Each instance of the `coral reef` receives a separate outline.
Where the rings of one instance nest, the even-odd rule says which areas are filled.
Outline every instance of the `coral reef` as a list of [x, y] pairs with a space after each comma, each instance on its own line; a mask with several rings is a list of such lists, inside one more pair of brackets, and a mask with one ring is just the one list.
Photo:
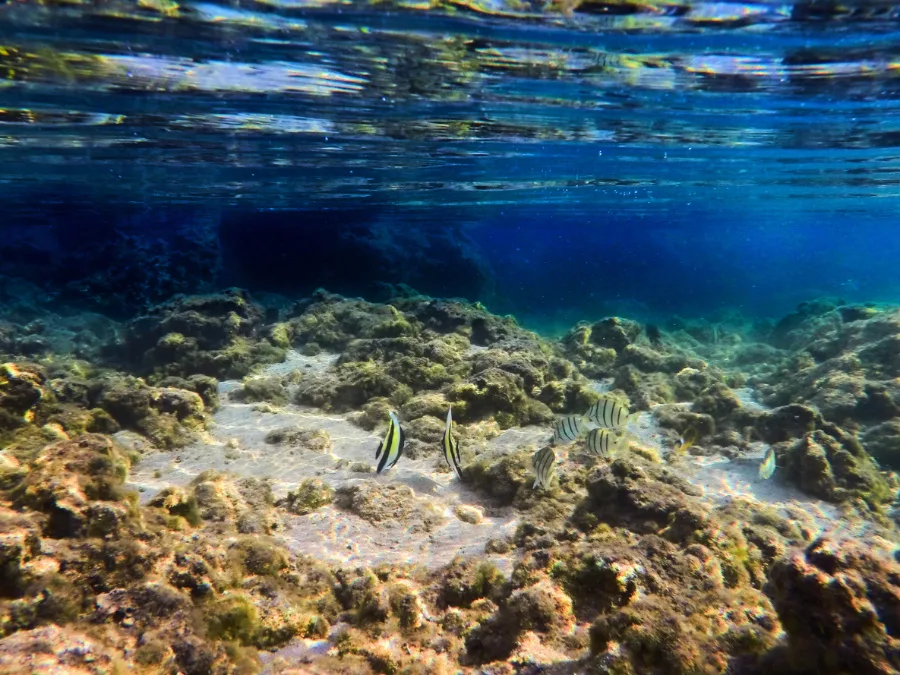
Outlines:
[[879, 559], [855, 544], [816, 540], [803, 551], [784, 557], [773, 564], [765, 590], [770, 597], [788, 637], [785, 649], [771, 654], [768, 665], [802, 669], [808, 672], [835, 673], [839, 672], [883, 673], [900, 671], [900, 642], [897, 637], [900, 618], [900, 569], [896, 563]]
[[[453, 404], [454, 418], [464, 423], [493, 417], [502, 428], [518, 425], [549, 423], [555, 413], [586, 407], [597, 398], [586, 381], [552, 345], [507, 319], [492, 316], [483, 309], [457, 302], [431, 300], [419, 297], [396, 299], [393, 305], [378, 305], [317, 292], [310, 303], [303, 303], [296, 309], [303, 312], [289, 322], [293, 343], [299, 350], [310, 347], [342, 350], [335, 367], [322, 375], [303, 378], [297, 388], [296, 402], [337, 411], [360, 409], [384, 399], [389, 406], [401, 407], [408, 423], [426, 415], [440, 419], [446, 414], [445, 404]], [[366, 427], [377, 422], [367, 417], [359, 420]]]
[[127, 324], [121, 344], [110, 348], [125, 368], [137, 374], [158, 379], [173, 376], [185, 378], [195, 375], [204, 375], [222, 379], [244, 377], [257, 365], [284, 360], [285, 350], [271, 341], [263, 329], [265, 314], [262, 308], [253, 302], [248, 293], [239, 289], [230, 289], [222, 293], [203, 296], [179, 296], [153, 307]]
[[[892, 409], [897, 313], [813, 303], [764, 334], [690, 321], [649, 330], [620, 317], [579, 325], [555, 343], [467, 302], [428, 299], [409, 292], [380, 305], [318, 292], [305, 302], [267, 314], [242, 291], [171, 299], [126, 324], [121, 342], [89, 358], [10, 358], [0, 372], [0, 670], [65, 669], [69, 672], [182, 672], [186, 675], [296, 672], [297, 662], [317, 673], [560, 672], [714, 674], [889, 672], [897, 670], [898, 562], [851, 540], [820, 540], [782, 505], [749, 498], [712, 499], [656, 451], [679, 436], [694, 438], [697, 454], [717, 452], [740, 459], [762, 445], [775, 447], [779, 477], [817, 498], [841, 504], [848, 524], [863, 524], [885, 551], [900, 538], [887, 515], [897, 496], [897, 416]], [[450, 405], [464, 454], [462, 476], [368, 476], [355, 472], [357, 454], [340, 455], [347, 436], [328, 424], [293, 426], [256, 413], [261, 452], [293, 454], [322, 464], [293, 482], [194, 469], [180, 483], [135, 483], [154, 490], [141, 501], [125, 482], [141, 456], [124, 441], [136, 432], [150, 441], [143, 456], [168, 456], [203, 432], [219, 402], [219, 378], [245, 378], [226, 395], [222, 419], [256, 401], [296, 414], [290, 400], [340, 413], [377, 436], [391, 409], [403, 418], [409, 458], [441, 463], [439, 444]], [[555, 414], [583, 413], [597, 397], [600, 383], [661, 429], [664, 443], [650, 447], [632, 438], [614, 458], [587, 458], [574, 444], [560, 449], [559, 479], [548, 490], [533, 490], [532, 454], [547, 443]], [[299, 524], [368, 533], [432, 544], [449, 531], [488, 531], [497, 522], [509, 523], [488, 541], [483, 555], [446, 555], [435, 569], [419, 566], [412, 556], [386, 564], [360, 564], [351, 541], [333, 540], [351, 562], [326, 564], [300, 552], [283, 534]], [[303, 353], [340, 352], [332, 361], [316, 356], [300, 374], [261, 375], [254, 370], [293, 349]], [[190, 450], [221, 448], [209, 436]], [[773, 408], [753, 402], [745, 383]], [[503, 446], [485, 445], [505, 428]]]

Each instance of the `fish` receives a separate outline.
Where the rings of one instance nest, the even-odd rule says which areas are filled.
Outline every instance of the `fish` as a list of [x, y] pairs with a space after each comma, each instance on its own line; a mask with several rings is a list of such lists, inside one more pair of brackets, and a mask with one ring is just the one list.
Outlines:
[[405, 435], [400, 425], [399, 420], [395, 412], [389, 412], [390, 422], [384, 439], [379, 446], [376, 452], [375, 458], [378, 463], [377, 468], [377, 473], [379, 474], [395, 465], [402, 455], [405, 442]]
[[776, 459], [775, 452], [773, 447], [769, 447], [762, 462], [759, 467], [759, 478], [762, 480], [767, 480], [772, 476], [776, 468]]
[[442, 447], [445, 459], [450, 467], [456, 475], [458, 479], [462, 479], [461, 472], [461, 459], [458, 440], [453, 439], [451, 431], [452, 419], [452, 406], [448, 411], [445, 428], [442, 440]]
[[589, 454], [600, 457], [605, 457], [609, 456], [619, 448], [624, 438], [624, 434], [619, 434], [612, 430], [600, 428], [590, 430], [587, 436], [587, 449]]
[[627, 406], [618, 399], [608, 396], [604, 396], [597, 400], [589, 409], [586, 415], [587, 419], [592, 423], [604, 428], [617, 429], [627, 425], [630, 418], [629, 412]]
[[556, 457], [555, 453], [551, 447], [545, 446], [536, 452], [532, 458], [532, 464], [536, 477], [533, 487], [534, 490], [539, 486], [545, 489], [549, 489], [552, 480], [555, 474]]
[[569, 443], [577, 439], [584, 432], [584, 417], [576, 415], [569, 415], [559, 419], [556, 424], [554, 435], [554, 442], [562, 441], [566, 443]]
[[698, 437], [698, 433], [695, 427], [689, 426], [683, 433], [679, 441], [680, 444], [676, 447], [676, 452], [684, 452], [694, 445]]

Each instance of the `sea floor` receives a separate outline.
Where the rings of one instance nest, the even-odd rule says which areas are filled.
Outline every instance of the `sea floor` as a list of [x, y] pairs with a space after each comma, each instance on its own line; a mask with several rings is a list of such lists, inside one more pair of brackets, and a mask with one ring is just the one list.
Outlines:
[[[371, 522], [349, 510], [330, 505], [306, 515], [283, 514], [283, 528], [275, 535], [294, 553], [311, 555], [325, 562], [343, 566], [415, 563], [434, 570], [448, 563], [457, 553], [484, 556], [508, 574], [515, 554], [484, 554], [487, 542], [513, 535], [519, 520], [514, 507], [492, 508], [448, 471], [440, 454], [414, 459], [403, 457], [395, 468], [381, 475], [374, 474], [374, 453], [382, 437], [351, 424], [347, 415], [330, 414], [311, 407], [236, 402], [228, 395], [241, 385], [235, 380], [218, 384], [222, 403], [203, 439], [176, 451], [151, 450], [140, 437], [125, 431], [118, 434], [121, 441], [145, 452], [128, 479], [145, 504], [165, 487], [185, 485], [206, 470], [224, 471], [238, 478], [249, 477], [268, 480], [275, 498], [283, 498], [304, 479], [318, 478], [335, 489], [362, 484], [407, 484], [421, 503], [443, 516], [436, 525], [425, 527], [414, 517]], [[896, 545], [877, 536], [866, 520], [845, 517], [836, 506], [810, 497], [782, 480], [777, 470], [772, 480], [759, 480], [757, 468], [768, 446], [758, 441], [753, 454], [732, 458], [719, 454], [674, 454], [651, 411], [639, 414], [630, 426], [631, 442], [658, 453], [673, 474], [691, 484], [702, 502], [716, 508], [738, 498], [768, 505], [806, 530], [812, 538], [824, 536], [865, 540], [872, 549], [892, 553]], [[489, 441], [483, 451], [501, 454], [525, 447], [536, 449], [547, 441], [553, 430], [534, 426], [507, 430]], [[326, 452], [265, 442], [267, 433], [287, 427], [327, 433], [334, 445]], [[327, 370], [337, 355], [305, 356], [292, 350], [284, 362], [268, 367], [263, 374], [284, 376], [297, 369], [310, 373]], [[560, 472], [565, 473], [579, 450], [578, 444], [557, 448]], [[480, 515], [479, 522], [469, 522], [455, 515], [459, 506], [474, 507]], [[758, 406], [749, 390], [738, 391], [744, 405]], [[608, 383], [595, 381], [596, 390], [608, 389]]]

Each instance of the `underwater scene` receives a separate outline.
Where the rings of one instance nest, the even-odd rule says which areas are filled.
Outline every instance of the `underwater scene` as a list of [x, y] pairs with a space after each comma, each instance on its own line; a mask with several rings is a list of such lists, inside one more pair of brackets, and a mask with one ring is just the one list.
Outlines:
[[900, 667], [900, 4], [866, 1], [535, 0], [0, 0], [0, 675], [890, 675]]

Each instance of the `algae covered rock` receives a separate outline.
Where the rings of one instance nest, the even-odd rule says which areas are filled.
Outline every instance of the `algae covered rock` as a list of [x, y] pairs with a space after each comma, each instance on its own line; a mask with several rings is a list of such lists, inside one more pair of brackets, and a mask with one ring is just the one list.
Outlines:
[[334, 495], [334, 491], [329, 485], [318, 479], [306, 479], [294, 490], [290, 491], [284, 499], [275, 504], [282, 506], [292, 513], [299, 515], [306, 515], [332, 502]]
[[268, 402], [278, 405], [288, 404], [288, 392], [280, 377], [252, 377], [244, 380], [241, 387], [231, 393], [230, 397], [236, 401], [245, 402]]
[[24, 481], [14, 489], [13, 502], [18, 507], [26, 506], [50, 516], [44, 528], [47, 536], [57, 538], [82, 536], [88, 533], [99, 535], [115, 533], [121, 525], [133, 517], [130, 505], [118, 503], [124, 496], [123, 487], [130, 463], [123, 450], [110, 439], [101, 435], [87, 434], [76, 440], [59, 442], [45, 447], [34, 460]]
[[896, 489], [878, 469], [856, 440], [837, 430], [838, 438], [820, 429], [808, 433], [792, 444], [783, 449], [787, 474], [790, 480], [795, 481], [803, 491], [829, 501], [846, 501], [857, 497], [863, 499], [873, 510], [878, 510], [885, 504], [892, 502], [896, 497]]
[[839, 543], [822, 539], [813, 543], [803, 551], [778, 560], [771, 569], [765, 591], [769, 595], [787, 634], [788, 663], [802, 664], [812, 672], [886, 673], [900, 671], [900, 645], [896, 636], [900, 626], [900, 571], [896, 562], [880, 559], [853, 541]]
[[243, 377], [256, 365], [277, 362], [284, 360], [285, 350], [273, 344], [261, 333], [264, 316], [262, 309], [252, 301], [248, 293], [239, 289], [230, 289], [222, 294], [194, 296], [178, 296], [149, 310], [128, 324], [120, 352], [128, 367], [142, 375], [152, 375], [160, 379], [169, 376], [186, 377], [197, 374], [210, 376], [220, 379]]
[[118, 425], [142, 433], [158, 447], [168, 449], [182, 446], [193, 440], [195, 434], [205, 426], [207, 420], [205, 403], [199, 394], [183, 389], [150, 387], [138, 378], [120, 378], [109, 381], [102, 389], [97, 401], [99, 407], [109, 413]]
[[327, 431], [318, 429], [312, 430], [295, 427], [287, 427], [270, 431], [265, 437], [265, 442], [272, 444], [282, 444], [294, 447], [298, 447], [318, 453], [329, 453], [333, 446], [333, 442]]
[[426, 497], [417, 497], [412, 489], [406, 485], [384, 484], [369, 479], [341, 487], [335, 493], [334, 502], [336, 506], [347, 510], [376, 525], [402, 526], [413, 531], [431, 531], [445, 523], [446, 519], [439, 507]]

